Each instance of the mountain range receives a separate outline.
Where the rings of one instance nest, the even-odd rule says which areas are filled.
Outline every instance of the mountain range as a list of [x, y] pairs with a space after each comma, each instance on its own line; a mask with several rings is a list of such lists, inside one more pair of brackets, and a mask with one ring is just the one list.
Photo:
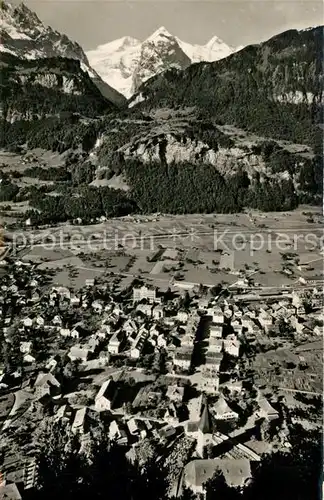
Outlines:
[[[2, 31], [7, 35], [1, 40], [0, 81], [0, 142], [2, 147], [15, 150], [23, 146], [28, 149], [41, 148], [68, 154], [65, 176], [78, 180], [65, 186], [68, 209], [62, 209], [60, 196], [50, 197], [40, 190], [31, 202], [41, 212], [48, 206], [45, 221], [53, 220], [53, 213], [62, 220], [67, 213], [77, 217], [86, 206], [87, 215], [100, 213], [100, 207], [90, 212], [97, 197], [119, 199], [123, 209], [112, 211], [116, 215], [135, 209], [144, 212], [237, 212], [247, 207], [269, 210], [288, 210], [302, 203], [318, 203], [321, 198], [323, 171], [322, 133], [323, 127], [323, 27], [283, 32], [262, 43], [242, 48], [217, 61], [192, 63], [193, 58], [204, 57], [200, 49], [184, 50], [183, 44], [162, 29], [141, 44], [139, 59], [135, 40], [125, 38], [115, 43], [113, 53], [128, 51], [128, 91], [134, 92], [127, 102], [124, 96], [122, 109], [112, 93], [107, 97], [98, 84], [107, 85], [98, 75], [79, 45], [48, 28], [43, 28], [41, 22], [25, 7], [14, 8], [1, 4]], [[132, 45], [137, 56], [130, 56]], [[10, 187], [10, 196], [18, 190]], [[115, 192], [125, 190], [120, 197]], [[56, 39], [55, 51], [51, 46]], [[120, 65], [115, 74], [120, 75]]]
[[103, 80], [128, 98], [135, 93], [141, 84], [153, 76], [170, 68], [184, 69], [193, 63], [204, 61], [211, 62], [224, 58], [239, 49], [234, 49], [215, 36], [205, 45], [197, 45], [188, 43], [169, 33], [165, 27], [161, 27], [150, 36], [142, 42], [134, 38], [127, 36], [99, 46], [95, 49], [87, 52], [87, 56], [92, 66]]
[[175, 107], [185, 108], [194, 106], [219, 123], [231, 124], [270, 137], [275, 137], [301, 143], [313, 143], [315, 136], [322, 134], [317, 124], [322, 122], [323, 96], [323, 27], [301, 30], [290, 30], [275, 36], [265, 42], [247, 47], [217, 62], [195, 64], [191, 65], [184, 71], [170, 70], [165, 73], [156, 75], [144, 83], [136, 94], [129, 100], [129, 105], [147, 109]]
[[138, 89], [141, 84], [154, 75], [171, 68], [185, 69], [192, 63], [204, 61], [215, 61], [225, 57], [234, 52], [234, 48], [229, 46], [215, 36], [204, 46], [187, 43], [172, 35], [163, 27], [157, 30], [143, 42], [127, 36], [100, 46], [86, 53], [78, 43], [41, 22], [37, 15], [22, 3], [16, 6], [2, 1], [0, 5], [0, 52], [5, 52], [20, 57], [30, 59], [53, 57], [65, 57], [80, 60], [81, 68], [86, 71], [105, 97], [119, 105], [125, 104], [125, 97], [130, 98]]

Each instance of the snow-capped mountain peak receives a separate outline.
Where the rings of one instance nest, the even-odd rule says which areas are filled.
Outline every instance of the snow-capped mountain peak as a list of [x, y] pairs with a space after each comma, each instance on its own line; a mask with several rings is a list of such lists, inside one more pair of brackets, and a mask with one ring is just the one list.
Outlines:
[[141, 83], [158, 73], [172, 67], [183, 69], [192, 63], [204, 61], [210, 62], [218, 60], [228, 56], [236, 50], [214, 35], [206, 45], [191, 44], [183, 41], [169, 32], [163, 25], [142, 42], [130, 37], [125, 37], [100, 46], [86, 53], [91, 64], [105, 81], [121, 92], [129, 99]]
[[213, 50], [213, 48], [220, 46], [222, 46], [226, 45], [219, 37], [215, 36], [213, 36], [206, 45], [206, 48]]
[[43, 24], [35, 13], [22, 3], [17, 6], [2, 1], [0, 5], [0, 52], [9, 52], [19, 57], [32, 59], [36, 57], [53, 57], [58, 56], [76, 58], [84, 62], [88, 62], [85, 54], [80, 46], [75, 42], [69, 40], [67, 36], [59, 33], [50, 27]]
[[6, 20], [10, 22], [11, 25], [23, 25], [25, 30], [29, 29], [33, 29], [40, 26], [41, 22], [36, 13], [30, 10], [23, 2], [18, 5], [13, 5], [9, 3], [2, 1], [0, 4], [0, 18], [1, 22]]
[[183, 69], [191, 64], [191, 60], [185, 53], [180, 46], [176, 38], [169, 33], [164, 27], [161, 27], [142, 43], [141, 46], [140, 56], [132, 80], [131, 94], [135, 92], [141, 84], [153, 76], [172, 67], [179, 69]]
[[100, 70], [100, 75], [102, 79], [125, 96], [130, 98], [132, 85], [132, 77], [139, 61], [141, 50], [141, 42], [131, 37], [126, 36], [99, 46], [95, 49], [87, 52], [88, 61], [91, 61], [91, 66]]
[[95, 53], [99, 55], [99, 53], [104, 55], [111, 54], [118, 52], [123, 51], [132, 47], [139, 46], [142, 42], [132, 37], [127, 36], [120, 38], [113, 41], [105, 44], [99, 45], [95, 51], [89, 51], [88, 54]]
[[122, 37], [124, 38], [119, 39], [120, 45], [120, 49], [122, 49], [126, 47], [133, 47], [139, 45], [141, 42], [139, 40], [129, 36]]
[[194, 44], [196, 45], [189, 44], [178, 39], [180, 45], [184, 51], [191, 59], [192, 63], [205, 61], [208, 62], [216, 61], [223, 58], [227, 57], [236, 50], [224, 42], [217, 36], [213, 36], [206, 45], [202, 45]]
[[163, 38], [173, 38], [173, 37], [163, 25], [162, 27], [158, 28], [155, 32], [146, 39], [146, 42], [150, 42]]
[[[0, 24], [1, 36], [6, 35], [15, 40], [24, 39], [30, 39], [30, 37], [36, 33], [38, 35], [44, 28], [36, 14], [28, 9], [23, 3], [16, 6], [1, 1], [0, 6]], [[39, 29], [41, 25], [41, 31]]]

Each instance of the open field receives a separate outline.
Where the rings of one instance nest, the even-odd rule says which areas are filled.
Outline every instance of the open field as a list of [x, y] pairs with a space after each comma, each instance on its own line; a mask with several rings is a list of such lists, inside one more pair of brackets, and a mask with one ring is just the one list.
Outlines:
[[[139, 276], [157, 287], [171, 285], [174, 279], [209, 286], [225, 283], [233, 285], [245, 276], [250, 276], [255, 286], [266, 287], [296, 286], [301, 278], [321, 282], [323, 278], [322, 256], [323, 240], [323, 218], [318, 209], [304, 207], [290, 213], [273, 213], [263, 214], [256, 212], [228, 215], [219, 214], [175, 216], [164, 216], [160, 215], [125, 217], [87, 226], [65, 224], [51, 228], [34, 230], [24, 229], [22, 235], [31, 239], [30, 246], [18, 252], [18, 257], [35, 262], [41, 266], [57, 270], [57, 275], [52, 281], [79, 287], [84, 285], [84, 280], [90, 277], [99, 276], [106, 272], [121, 275], [126, 279]], [[76, 268], [75, 277], [71, 282], [68, 266]]]
[[59, 270], [53, 278], [52, 281], [53, 285], [58, 286], [65, 286], [70, 287], [76, 290], [80, 289], [84, 286], [87, 279], [95, 278], [99, 278], [107, 271], [104, 269], [89, 269], [91, 270], [81, 268], [77, 268], [74, 276], [72, 277], [70, 273], [66, 270]]
[[0, 153], [0, 160], [1, 168], [5, 172], [10, 172], [17, 171], [22, 174], [26, 169], [34, 166], [53, 167], [59, 167], [64, 165], [64, 161], [67, 154], [66, 153], [62, 154], [50, 151], [46, 151], [39, 148], [33, 150], [29, 150], [26, 155], [18, 154], [1, 150]]

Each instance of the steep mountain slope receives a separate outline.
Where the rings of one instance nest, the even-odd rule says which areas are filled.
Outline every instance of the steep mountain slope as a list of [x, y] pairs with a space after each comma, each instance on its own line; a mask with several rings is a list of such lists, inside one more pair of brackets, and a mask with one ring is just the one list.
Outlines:
[[208, 62], [216, 61], [229, 56], [231, 54], [237, 50], [224, 43], [221, 39], [216, 36], [214, 36], [207, 44], [203, 46], [195, 44], [190, 44], [183, 41], [177, 38], [178, 43], [182, 49], [191, 60], [192, 63], [201, 62], [203, 61]]
[[[64, 59], [18, 60], [8, 53], [2, 61], [0, 77], [4, 118], [2, 139], [5, 146], [27, 144], [29, 149], [39, 147], [61, 152], [69, 150], [69, 163], [79, 184], [91, 184], [91, 190], [85, 189], [82, 200], [74, 196], [74, 184], [68, 186], [68, 195], [55, 199], [37, 191], [32, 206], [46, 211], [45, 221], [51, 220], [53, 212], [61, 221], [65, 214], [75, 217], [85, 213], [100, 215], [100, 207], [90, 212], [98, 197], [97, 186], [108, 188], [99, 198], [113, 204], [109, 188], [124, 187], [129, 189], [120, 197], [123, 214], [132, 209], [144, 212], [237, 212], [247, 207], [269, 210], [289, 210], [301, 203], [318, 203], [321, 199], [323, 168], [320, 121], [322, 104], [322, 65], [321, 60], [322, 28], [286, 32], [260, 45], [249, 47], [218, 62], [193, 64], [185, 69], [173, 68], [144, 82], [127, 109], [115, 111], [111, 103], [106, 101], [77, 61]], [[139, 74], [139, 79], [147, 77], [145, 72]], [[118, 41], [121, 47], [130, 41]], [[177, 42], [170, 56], [178, 50]], [[67, 205], [63, 211], [60, 201]]]
[[268, 137], [275, 137], [301, 143], [315, 144], [322, 133], [316, 125], [322, 119], [323, 91], [322, 57], [323, 53], [323, 28], [319, 27], [303, 31], [291, 30], [276, 36], [261, 44], [247, 47], [225, 59], [211, 63], [201, 63], [192, 65], [182, 72], [172, 70], [156, 76], [143, 84], [138, 93], [130, 101], [130, 106], [137, 106], [141, 109], [152, 110], [162, 107], [187, 106], [196, 106], [207, 116], [211, 117], [220, 123], [232, 124]]
[[129, 194], [134, 197], [135, 203], [146, 212], [208, 212], [212, 211], [229, 212], [241, 211], [243, 207], [252, 207], [264, 210], [287, 210], [296, 207], [299, 202], [319, 202], [321, 194], [322, 159], [314, 154], [311, 147], [278, 140], [272, 141], [234, 127], [217, 125], [203, 116], [199, 117], [193, 108], [174, 111], [162, 110], [150, 116], [135, 111], [123, 120], [117, 119], [106, 125], [97, 148], [93, 153], [97, 160], [97, 173], [100, 178], [124, 180], [130, 189]]
[[139, 62], [134, 72], [133, 79], [132, 94], [138, 89], [140, 85], [154, 75], [164, 71], [170, 68], [183, 69], [187, 68], [191, 63], [190, 59], [182, 50], [175, 37], [168, 33], [169, 32], [163, 27], [154, 33], [142, 44]]
[[1, 118], [11, 122], [18, 120], [33, 120], [43, 118], [52, 114], [57, 114], [65, 111], [71, 113], [75, 112], [89, 116], [95, 116], [103, 112], [115, 109], [114, 105], [104, 98], [92, 81], [87, 73], [81, 70], [79, 61], [73, 59], [59, 58], [53, 58], [30, 60], [19, 59], [9, 54], [2, 54], [0, 64]]
[[94, 50], [87, 52], [87, 56], [92, 66], [99, 73], [103, 80], [116, 89], [128, 98], [131, 96], [132, 82], [132, 78], [139, 61], [141, 50], [141, 42], [131, 37], [124, 37], [112, 42], [99, 46]]
[[169, 33], [165, 28], [161, 27], [147, 39], [142, 42], [131, 37], [125, 37], [103, 45], [98, 46], [95, 50], [88, 51], [87, 55], [91, 64], [107, 83], [117, 89], [129, 99], [140, 83], [157, 74], [171, 67], [182, 69], [186, 67], [191, 63], [202, 61], [214, 61], [226, 57], [235, 51], [215, 36], [204, 46], [190, 44], [183, 41]]
[[[105, 167], [116, 174], [122, 172], [135, 194], [137, 203], [146, 211], [234, 211], [246, 206], [257, 207], [263, 210], [282, 210], [292, 208], [300, 202], [319, 202], [321, 198], [323, 173], [322, 134], [323, 83], [322, 58], [323, 28], [299, 31], [292, 30], [281, 34], [262, 44], [248, 47], [218, 62], [193, 64], [183, 71], [172, 69], [148, 80], [129, 102], [129, 119], [120, 123], [118, 135], [115, 128], [105, 133], [98, 156], [101, 168]], [[140, 113], [148, 118], [141, 122], [130, 117], [140, 117]]]
[[96, 137], [96, 122], [92, 121], [97, 116], [113, 112], [118, 109], [113, 103], [105, 99], [88, 74], [82, 70], [78, 60], [62, 58], [20, 59], [8, 53], [3, 53], [0, 62], [0, 145], [4, 147], [19, 146], [26, 143], [28, 147], [38, 146], [48, 149], [55, 149], [64, 150], [70, 147], [78, 147], [79, 143], [86, 144], [90, 136], [95, 143]]
[[35, 13], [30, 10], [23, 4], [16, 6], [1, 1], [0, 6], [0, 52], [14, 55], [20, 58], [32, 59], [41, 58], [64, 57], [72, 59], [76, 59], [80, 61], [82, 69], [87, 72], [93, 81], [98, 87], [105, 97], [116, 104], [122, 105], [126, 102], [121, 94], [102, 80], [100, 76], [91, 67], [87, 58], [83, 50], [78, 43], [70, 40], [66, 35], [62, 34], [43, 24], [39, 19]]

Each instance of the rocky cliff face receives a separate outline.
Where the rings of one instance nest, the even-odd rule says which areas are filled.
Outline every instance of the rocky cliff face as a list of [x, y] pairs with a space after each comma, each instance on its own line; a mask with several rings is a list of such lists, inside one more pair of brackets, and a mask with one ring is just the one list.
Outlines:
[[154, 75], [155, 75], [170, 68], [183, 69], [187, 68], [191, 63], [190, 59], [181, 48], [176, 38], [171, 35], [164, 27], [163, 27], [158, 30], [142, 44], [139, 61], [133, 76], [132, 89], [132, 93], [135, 93], [142, 83], [146, 81]]
[[78, 83], [77, 78], [71, 75], [60, 75], [60, 74], [42, 71], [34, 74], [26, 73], [28, 74], [21, 73], [16, 75], [15, 79], [15, 83], [25, 87], [29, 85], [41, 86], [50, 89], [57, 89], [57, 90], [67, 94], [81, 95], [82, 92]]
[[107, 98], [116, 104], [122, 105], [126, 102], [121, 94], [104, 82], [91, 66], [81, 46], [64, 35], [43, 24], [39, 19], [36, 14], [29, 9], [23, 4], [16, 6], [6, 3], [3, 0], [0, 5], [0, 52], [14, 55], [20, 58], [29, 59], [61, 57], [79, 60], [82, 68], [87, 73], [103, 94]]
[[88, 74], [81, 70], [79, 61], [71, 59], [63, 59], [57, 58], [49, 59], [29, 60], [19, 59], [7, 53], [3, 53], [0, 63], [1, 95], [2, 109], [1, 118], [10, 122], [21, 120], [29, 120], [38, 119], [54, 115], [60, 117], [62, 112], [73, 112], [90, 116], [115, 109], [115, 106], [105, 99], [94, 84]]
[[179, 164], [187, 162], [199, 164], [211, 164], [223, 175], [228, 176], [232, 175], [241, 169], [245, 170], [250, 176], [256, 172], [263, 173], [268, 173], [262, 157], [243, 147], [235, 146], [227, 148], [223, 147], [219, 147], [215, 150], [203, 141], [184, 138], [179, 140], [171, 134], [167, 134], [154, 141], [140, 142], [135, 148], [127, 146], [125, 149], [121, 149], [125, 158], [137, 158], [146, 163], [157, 161], [161, 161], [161, 153], [167, 165], [171, 165], [172, 163]]
[[[243, 182], [242, 189], [250, 192], [251, 200], [247, 203], [253, 203], [254, 189], [259, 193], [257, 205], [261, 207], [264, 193], [270, 193], [270, 185], [274, 193], [281, 190], [282, 208], [294, 205], [296, 197], [314, 202], [319, 200], [318, 180], [320, 176], [321, 161], [315, 156], [311, 146], [279, 140], [269, 140], [264, 137], [249, 133], [236, 127], [213, 124], [202, 118], [198, 119], [195, 109], [159, 113], [150, 120], [140, 119], [138, 112], [135, 120], [129, 117], [127, 121], [113, 121], [101, 138], [95, 153], [98, 168], [108, 171], [108, 178], [122, 175], [130, 189], [141, 200], [146, 200], [147, 206], [152, 205], [145, 193], [147, 188], [154, 200], [154, 182], [163, 183], [165, 189], [174, 190], [173, 182], [188, 184], [190, 178], [201, 185], [209, 181], [217, 183], [215, 190], [219, 189], [220, 178], [225, 183], [223, 189], [235, 189]], [[279, 210], [281, 201], [271, 202], [271, 194], [268, 205], [272, 209]], [[168, 207], [172, 205], [170, 194], [165, 193]]]
[[37, 57], [65, 57], [77, 59], [87, 64], [87, 59], [81, 47], [75, 42], [70, 40], [66, 35], [62, 34], [43, 24], [35, 13], [22, 3], [16, 6], [2, 1], [0, 7], [1, 52], [7, 52], [22, 58], [33, 59]]

